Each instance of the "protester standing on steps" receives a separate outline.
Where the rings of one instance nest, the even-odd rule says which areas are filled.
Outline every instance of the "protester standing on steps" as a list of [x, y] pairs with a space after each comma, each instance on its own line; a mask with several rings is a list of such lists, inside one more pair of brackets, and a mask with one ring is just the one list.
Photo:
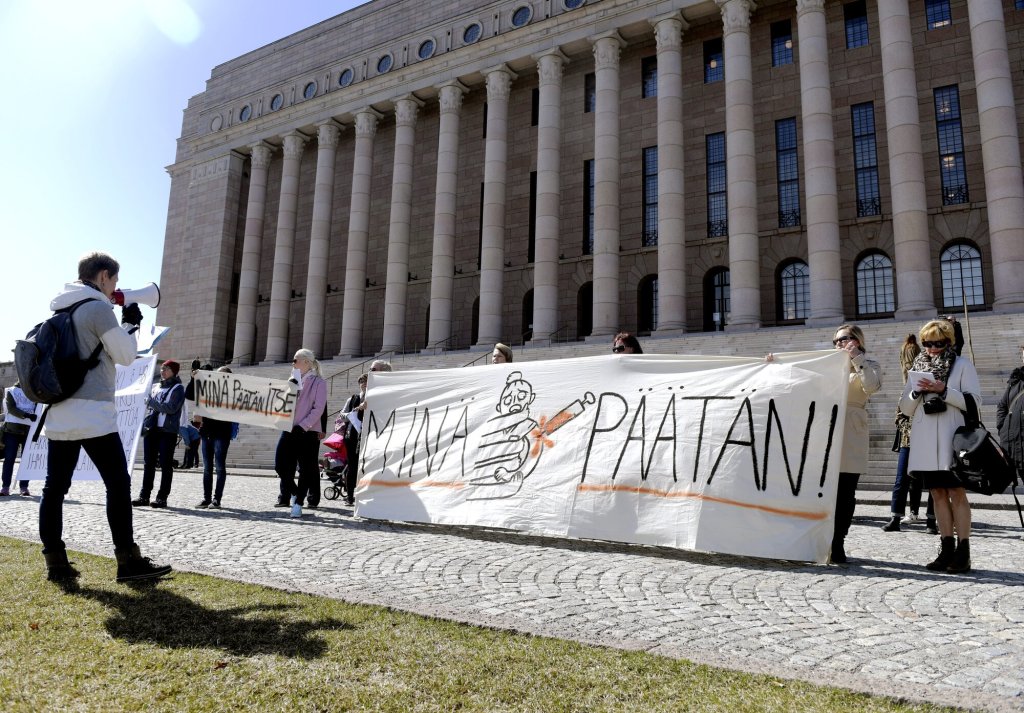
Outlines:
[[[319, 505], [319, 471], [318, 460], [319, 442], [326, 436], [322, 424], [327, 402], [327, 387], [320, 370], [320, 365], [312, 351], [308, 349], [300, 349], [294, 355], [292, 376], [300, 386], [294, 414], [292, 430], [281, 434], [275, 456], [275, 469], [281, 481], [281, 499], [287, 498], [286, 504], [291, 506], [291, 517], [301, 517], [303, 503], [312, 509]], [[299, 471], [298, 485], [294, 481], [296, 465]], [[281, 500], [276, 505], [283, 505]]]
[[[174, 464], [173, 460], [185, 397], [185, 389], [179, 377], [180, 364], [173, 360], [167, 360], [161, 365], [159, 383], [146, 403], [150, 411], [143, 423], [144, 472], [139, 497], [131, 503], [135, 506], [150, 505], [155, 508], [166, 508], [172, 484]], [[150, 502], [158, 462], [161, 469], [160, 485], [155, 498]]]
[[[899, 410], [912, 419], [909, 467], [911, 473], [922, 479], [923, 486], [931, 491], [941, 541], [938, 557], [926, 565], [930, 571], [967, 572], [970, 568], [970, 545], [971, 513], [966, 491], [951, 469], [954, 461], [952, 443], [953, 432], [965, 422], [963, 414], [967, 407], [966, 396], [971, 395], [980, 410], [981, 402], [979, 380], [974, 366], [966, 356], [956, 356], [954, 327], [948, 320], [931, 320], [918, 331], [923, 352], [914, 360], [913, 372], [928, 373], [924, 378], [909, 378], [899, 402]], [[954, 532], [960, 540], [954, 541]]]
[[642, 354], [643, 351], [639, 342], [635, 336], [626, 332], [619, 332], [613, 339], [612, 352], [618, 354]]
[[513, 363], [513, 353], [510, 347], [502, 343], [497, 343], [495, 346], [491, 355], [491, 364]]
[[[0, 488], [0, 496], [9, 496], [12, 482], [15, 462], [19, 449], [24, 453], [24, 447], [32, 422], [36, 421], [35, 404], [24, 393], [17, 381], [13, 386], [8, 388], [4, 397], [3, 406], [4, 423], [0, 430], [2, 434], [4, 460], [2, 472], [2, 488]], [[30, 496], [29, 481], [23, 479], [19, 483], [21, 496]]]
[[[1003, 394], [997, 406], [997, 428], [1001, 445], [1009, 458], [1016, 468], [1019, 474], [1024, 472], [1024, 429], [1021, 424], [1024, 417], [1024, 368], [1018, 367], [1012, 371]], [[1019, 347], [1023, 363], [1024, 361], [1024, 344]]]
[[115, 401], [115, 364], [130, 365], [136, 357], [136, 340], [132, 335], [143, 319], [138, 305], [133, 303], [122, 308], [121, 327], [113, 315], [111, 302], [118, 279], [119, 263], [107, 254], [95, 252], [83, 256], [78, 265], [78, 281], [66, 285], [50, 306], [52, 310], [64, 309], [84, 301], [72, 315], [80, 357], [86, 359], [101, 345], [98, 364], [87, 373], [81, 388], [68, 399], [49, 407], [43, 433], [48, 441], [47, 475], [40, 502], [39, 527], [49, 580], [69, 583], [80, 575], [68, 560], [62, 536], [64, 501], [82, 448], [94, 463], [106, 487], [106, 514], [114, 545], [118, 582], [161, 577], [172, 571], [170, 566], [155, 564], [143, 557], [133, 537], [130, 475], [118, 429]]

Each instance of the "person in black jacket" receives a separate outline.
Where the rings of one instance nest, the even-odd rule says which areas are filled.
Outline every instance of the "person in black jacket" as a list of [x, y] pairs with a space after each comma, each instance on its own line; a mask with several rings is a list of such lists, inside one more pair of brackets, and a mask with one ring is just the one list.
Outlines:
[[345, 487], [345, 503], [350, 506], [354, 504], [354, 492], [357, 478], [359, 461], [358, 462], [360, 434], [349, 418], [349, 414], [355, 414], [361, 422], [366, 406], [365, 395], [368, 379], [368, 374], [362, 374], [357, 380], [360, 392], [349, 397], [342, 409], [341, 417], [349, 421], [345, 429], [344, 438], [347, 456], [347, 463], [344, 487]]
[[[997, 428], [1000, 442], [1005, 452], [1019, 472], [1024, 471], [1024, 432], [1021, 427], [1022, 411], [1024, 407], [1024, 367], [1018, 367], [1013, 370], [1007, 382], [1006, 388], [997, 406]], [[1021, 345], [1022, 362], [1024, 362], [1024, 345]]]
[[[220, 509], [226, 478], [226, 457], [235, 425], [234, 423], [206, 417], [195, 416], [194, 422], [198, 425], [203, 454], [203, 499], [195, 507], [203, 509]], [[231, 369], [225, 365], [217, 369], [218, 372], [231, 373]], [[214, 488], [213, 473], [216, 468], [216, 484]]]

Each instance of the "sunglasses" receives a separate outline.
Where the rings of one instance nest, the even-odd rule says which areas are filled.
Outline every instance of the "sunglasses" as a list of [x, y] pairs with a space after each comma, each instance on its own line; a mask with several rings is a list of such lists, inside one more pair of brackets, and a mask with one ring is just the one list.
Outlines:
[[612, 352], [615, 353], [620, 353], [624, 352], [626, 348], [625, 346], [620, 344], [620, 345], [615, 346], [612, 348]]
[[837, 338], [832, 341], [833, 345], [836, 346], [846, 343], [846, 342], [855, 340], [855, 338], [851, 336], [843, 336]]
[[943, 348], [948, 346], [949, 344], [948, 340], [934, 341], [929, 341], [923, 340], [921, 343], [923, 347], [928, 348]]

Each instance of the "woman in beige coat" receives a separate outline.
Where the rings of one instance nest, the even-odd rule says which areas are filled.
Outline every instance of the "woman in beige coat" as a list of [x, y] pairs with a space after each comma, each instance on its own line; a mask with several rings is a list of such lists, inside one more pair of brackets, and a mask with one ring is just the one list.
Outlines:
[[881, 370], [877, 361], [867, 358], [863, 331], [856, 325], [844, 324], [836, 330], [833, 340], [834, 348], [846, 351], [850, 357], [850, 370], [848, 378], [848, 393], [836, 506], [834, 534], [831, 553], [831, 561], [837, 563], [847, 563], [844, 542], [854, 515], [856, 491], [860, 475], [867, 470], [869, 445], [869, 422], [866, 406], [869, 397], [881, 388]]

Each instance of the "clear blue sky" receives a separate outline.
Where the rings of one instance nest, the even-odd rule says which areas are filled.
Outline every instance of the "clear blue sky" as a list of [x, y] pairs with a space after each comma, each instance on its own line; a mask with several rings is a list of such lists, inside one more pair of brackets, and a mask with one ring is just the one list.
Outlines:
[[[173, 162], [182, 113], [190, 97], [203, 91], [213, 66], [364, 3], [358, 0], [65, 0], [5, 0], [0, 3], [0, 62], [5, 80], [4, 107], [0, 110], [3, 168], [0, 172], [0, 226], [3, 278], [0, 282], [0, 361], [11, 361], [14, 342], [49, 314], [49, 302], [65, 282], [75, 280], [78, 256], [90, 250], [106, 250], [121, 262], [121, 288], [159, 282], [170, 180], [164, 168]], [[146, 324], [152, 324], [156, 310], [143, 308]]]

